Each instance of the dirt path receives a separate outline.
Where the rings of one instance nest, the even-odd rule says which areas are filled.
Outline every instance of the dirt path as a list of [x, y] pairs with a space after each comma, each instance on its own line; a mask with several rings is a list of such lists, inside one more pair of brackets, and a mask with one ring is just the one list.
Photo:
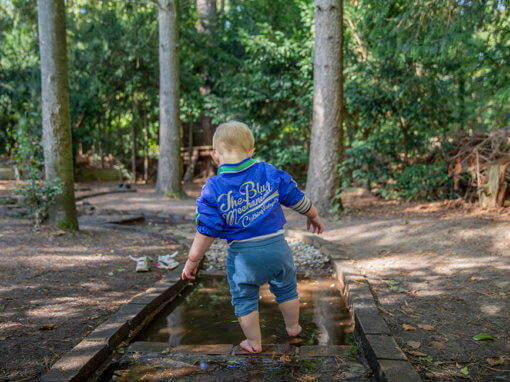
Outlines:
[[[508, 211], [489, 212], [458, 208], [446, 209], [439, 203], [396, 205], [367, 197], [363, 204], [363, 197], [354, 202], [355, 211], [337, 221], [328, 221], [324, 237], [338, 244], [366, 276], [379, 303], [379, 307], [395, 338], [424, 379], [445, 379], [468, 378], [481, 381], [510, 379], [510, 271], [510, 221]], [[291, 226], [304, 225], [304, 219], [293, 214], [289, 219]], [[475, 341], [472, 337], [482, 332], [492, 335], [493, 340]]]
[[0, 209], [0, 380], [35, 380], [66, 352], [71, 349], [96, 327], [108, 318], [136, 294], [145, 290], [163, 277], [166, 271], [157, 269], [152, 263], [152, 272], [134, 273], [135, 263], [128, 257], [148, 255], [157, 260], [158, 255], [164, 255], [179, 249], [178, 261], [184, 259], [186, 252], [182, 246], [171, 240], [83, 225], [78, 233], [69, 233], [44, 226], [36, 233], [30, 220], [7, 217], [4, 209]]
[[[437, 203], [403, 204], [380, 201], [368, 195], [361, 194], [344, 201], [351, 213], [327, 220], [324, 238], [338, 243], [366, 276], [395, 338], [424, 379], [438, 380], [469, 379], [481, 381], [510, 379], [510, 340], [509, 336], [510, 300], [510, 209], [495, 211], [481, 211], [457, 203], [445, 204]], [[175, 243], [113, 231], [104, 231], [87, 228], [75, 235], [64, 235], [48, 228], [35, 235], [28, 222], [2, 217], [0, 212], [0, 369], [0, 376], [11, 379], [34, 378], [111, 314], [125, 301], [160, 277], [159, 271], [142, 274], [117, 270], [124, 268], [132, 271], [133, 263], [127, 255], [151, 254], [154, 258], [174, 248]], [[98, 209], [136, 212], [147, 210], [156, 213], [194, 214], [194, 198], [200, 193], [200, 182], [188, 187], [189, 199], [172, 200], [154, 195], [150, 186], [137, 186], [138, 193], [115, 194], [86, 199]], [[305, 228], [305, 218], [287, 210], [288, 227]], [[494, 340], [474, 341], [471, 337], [482, 332], [490, 334]], [[53, 330], [39, 330], [43, 324], [56, 324]], [[95, 185], [94, 191], [104, 189], [105, 185]]]

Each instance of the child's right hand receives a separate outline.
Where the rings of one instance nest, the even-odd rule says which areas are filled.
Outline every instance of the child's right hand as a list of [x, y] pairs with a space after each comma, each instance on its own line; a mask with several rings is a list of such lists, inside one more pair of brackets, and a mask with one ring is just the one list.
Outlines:
[[186, 262], [181, 276], [182, 280], [189, 279], [195, 279], [195, 274], [196, 274], [199, 263], [198, 261], [193, 261], [189, 259]]
[[321, 234], [324, 230], [324, 226], [321, 220], [319, 215], [317, 214], [316, 216], [307, 218], [307, 230], [310, 230], [311, 225], [313, 228], [313, 233]]

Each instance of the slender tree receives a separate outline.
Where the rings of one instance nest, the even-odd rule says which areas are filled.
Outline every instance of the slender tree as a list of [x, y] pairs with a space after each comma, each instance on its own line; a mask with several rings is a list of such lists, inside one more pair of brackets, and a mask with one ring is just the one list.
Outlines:
[[[197, 30], [199, 33], [212, 34], [214, 33], [215, 19], [217, 15], [216, 0], [197, 0], [197, 13], [198, 17]], [[212, 122], [212, 118], [207, 115], [207, 111], [204, 110], [200, 118], [202, 127], [203, 137], [203, 143], [206, 145], [211, 145], [214, 131]], [[204, 83], [200, 88], [200, 95], [204, 97], [212, 92], [209, 78], [209, 69], [208, 64], [201, 68], [201, 76]]]
[[342, 157], [343, 133], [342, 123], [343, 117], [343, 14], [343, 0], [315, 0], [315, 34], [314, 77], [313, 112], [309, 167], [308, 169], [306, 192], [319, 210], [323, 213], [327, 212], [336, 201], [335, 196], [340, 183], [340, 179], [337, 167]]
[[177, 0], [159, 0], [159, 54], [160, 76], [160, 98], [159, 102], [160, 108], [159, 155], [158, 170], [156, 188], [156, 193], [163, 193], [173, 196], [178, 196], [182, 195], [181, 176], [181, 161], [180, 150], [181, 144], [179, 110], [179, 79], [178, 56], [178, 27]]
[[39, 39], [41, 63], [43, 140], [46, 180], [50, 181], [59, 178], [63, 183], [63, 193], [57, 196], [55, 204], [50, 213], [50, 221], [60, 228], [78, 229], [77, 217], [75, 204], [73, 170], [71, 129], [70, 122], [67, 62], [65, 11], [64, 0], [38, 0], [38, 9]]

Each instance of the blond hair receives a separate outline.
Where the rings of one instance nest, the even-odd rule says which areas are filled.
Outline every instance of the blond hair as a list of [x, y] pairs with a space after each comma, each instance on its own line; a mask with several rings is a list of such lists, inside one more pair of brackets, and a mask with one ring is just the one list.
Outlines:
[[254, 138], [252, 132], [246, 124], [238, 121], [229, 121], [218, 126], [213, 137], [213, 148], [218, 149], [220, 144], [226, 150], [238, 151], [241, 150], [247, 153], [254, 148]]

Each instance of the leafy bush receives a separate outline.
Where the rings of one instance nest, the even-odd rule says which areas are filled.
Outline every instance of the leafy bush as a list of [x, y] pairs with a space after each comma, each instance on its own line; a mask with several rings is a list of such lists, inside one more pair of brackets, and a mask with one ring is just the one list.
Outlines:
[[48, 216], [49, 208], [54, 204], [56, 196], [62, 194], [63, 190], [63, 182], [58, 178], [51, 181], [42, 181], [33, 179], [29, 179], [25, 184], [17, 186], [14, 190], [14, 194], [21, 196], [20, 204], [27, 208], [30, 214], [33, 215], [35, 222], [35, 226], [38, 227], [43, 220]]
[[448, 194], [448, 187], [451, 183], [448, 177], [446, 164], [435, 165], [437, 164], [426, 165], [424, 164], [414, 164], [404, 169], [404, 171], [395, 175], [396, 183], [394, 187], [397, 195], [407, 200], [433, 200], [443, 198]]
[[51, 181], [47, 181], [43, 180], [42, 172], [44, 163], [42, 149], [38, 140], [26, 133], [24, 126], [18, 126], [16, 130], [16, 146], [13, 151], [13, 155], [18, 171], [26, 182], [23, 184], [18, 184], [13, 191], [14, 195], [21, 195], [20, 204], [27, 209], [34, 219], [36, 228], [48, 215], [50, 206], [55, 203], [55, 197], [63, 193], [63, 182], [58, 178]]
[[345, 190], [349, 187], [356, 186], [365, 188], [386, 199], [427, 200], [444, 199], [454, 197], [451, 193], [452, 187], [452, 180], [448, 178], [447, 163], [440, 161], [430, 164], [415, 163], [406, 165], [400, 158], [389, 151], [384, 152], [384, 147], [392, 147], [380, 139], [370, 139], [365, 142], [355, 141], [351, 147], [345, 151], [346, 158], [339, 168], [339, 172], [343, 183], [340, 190]]

